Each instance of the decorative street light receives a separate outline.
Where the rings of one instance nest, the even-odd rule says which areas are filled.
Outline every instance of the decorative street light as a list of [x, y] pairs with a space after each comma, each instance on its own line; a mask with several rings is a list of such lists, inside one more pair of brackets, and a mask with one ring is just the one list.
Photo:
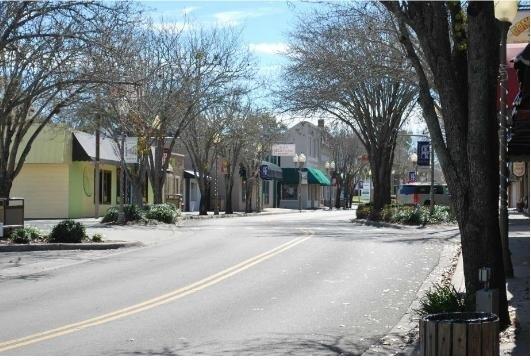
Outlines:
[[414, 166], [415, 174], [415, 181], [418, 181], [417, 176], [417, 165], [418, 157], [416, 153], [412, 153], [411, 155], [410, 153], [409, 159], [413, 166]]
[[326, 161], [325, 166], [325, 168], [330, 177], [329, 196], [329, 210], [332, 210], [332, 174], [335, 168], [335, 162], [333, 161], [330, 162]]
[[214, 145], [215, 163], [215, 173], [214, 184], [215, 200], [214, 211], [214, 215], [219, 215], [219, 206], [218, 185], [218, 146], [220, 142], [220, 138], [218, 134], [215, 134], [213, 141]]
[[507, 70], [506, 59], [507, 33], [518, 11], [518, 1], [494, 1], [495, 16], [499, 21], [499, 26], [501, 33], [501, 37], [499, 47], [499, 70], [498, 74], [499, 88], [498, 109], [499, 127], [499, 148], [500, 186], [499, 190], [500, 202], [499, 227], [504, 252], [503, 256], [505, 264], [506, 275], [512, 278], [512, 267], [506, 262], [510, 260], [510, 255], [505, 253], [508, 248], [508, 196], [507, 192], [508, 178], [507, 155], [507, 136], [508, 114], [506, 100], [507, 102]]
[[299, 177], [298, 188], [298, 197], [299, 207], [299, 211], [300, 213], [302, 209], [301, 188], [302, 172], [301, 174], [302, 167], [306, 160], [306, 156], [302, 153], [301, 154], [297, 154], [293, 157], [293, 161], [296, 167], [297, 165], [298, 167], [298, 173]]

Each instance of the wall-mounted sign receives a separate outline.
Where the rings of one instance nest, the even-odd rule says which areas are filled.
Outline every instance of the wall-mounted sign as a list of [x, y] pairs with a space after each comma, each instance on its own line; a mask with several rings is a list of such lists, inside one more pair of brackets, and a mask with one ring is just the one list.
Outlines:
[[530, 25], [529, 10], [524, 10], [518, 12], [509, 30], [508, 34], [507, 43], [529, 43]]
[[416, 182], [416, 173], [415, 171], [411, 171], [410, 173], [409, 171], [409, 183], [413, 183]]
[[273, 144], [272, 147], [272, 156], [292, 156], [296, 155], [296, 153], [295, 144]]
[[524, 175], [525, 173], [525, 162], [513, 162], [512, 165], [512, 171], [515, 176], [520, 177]]

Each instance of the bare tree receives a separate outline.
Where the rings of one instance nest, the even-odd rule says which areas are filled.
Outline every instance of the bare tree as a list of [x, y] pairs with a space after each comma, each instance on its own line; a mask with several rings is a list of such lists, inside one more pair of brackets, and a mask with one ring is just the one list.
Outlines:
[[331, 129], [327, 133], [327, 142], [331, 151], [332, 159], [335, 164], [334, 175], [336, 179], [337, 188], [335, 202], [335, 207], [340, 208], [340, 194], [344, 193], [345, 208], [351, 208], [353, 191], [361, 171], [367, 164], [362, 161], [361, 157], [365, 154], [365, 150], [359, 138], [354, 133], [351, 128], [342, 123], [335, 123]]
[[222, 102], [227, 95], [235, 91], [246, 91], [239, 84], [250, 78], [252, 65], [249, 52], [241, 46], [240, 34], [232, 29], [213, 28], [209, 29], [198, 29], [181, 34], [179, 30], [169, 28], [158, 33], [153, 48], [149, 53], [160, 66], [155, 89], [145, 104], [150, 106], [149, 112], [158, 117], [156, 124], [157, 134], [153, 140], [154, 150], [149, 155], [149, 173], [154, 192], [154, 203], [162, 202], [162, 190], [165, 180], [165, 175], [170, 159], [169, 155], [163, 162], [164, 144], [170, 153], [182, 131], [206, 110]]
[[199, 215], [207, 215], [208, 205], [208, 201], [210, 193], [210, 185], [211, 173], [215, 160], [218, 155], [218, 147], [223, 140], [223, 134], [226, 123], [228, 119], [225, 116], [224, 103], [211, 107], [187, 126], [183, 133], [182, 141], [191, 159], [194, 172], [198, 178], [198, 183], [201, 196], [199, 210]]
[[410, 73], [410, 65], [403, 62], [399, 64], [389, 50], [396, 38], [380, 33], [374, 23], [374, 19], [368, 18], [366, 23], [344, 16], [339, 22], [335, 16], [316, 16], [301, 19], [297, 29], [291, 35], [289, 58], [290, 62], [284, 73], [285, 87], [280, 91], [281, 105], [287, 110], [311, 113], [324, 113], [347, 124], [359, 138], [367, 151], [375, 188], [374, 203], [372, 217], [377, 217], [384, 205], [390, 202], [390, 181], [397, 131], [406, 120], [413, 107], [417, 92], [416, 86], [410, 81], [405, 81]]
[[255, 134], [249, 134], [249, 130], [253, 129], [253, 122], [251, 105], [249, 100], [244, 100], [240, 97], [233, 97], [232, 101], [225, 107], [227, 121], [222, 140], [220, 144], [220, 154], [226, 163], [225, 186], [225, 214], [233, 214], [232, 196], [235, 180], [238, 174], [237, 168], [243, 151], [249, 141], [254, 141]]
[[121, 27], [135, 21], [136, 17], [131, 5], [127, 3], [79, 2], [0, 2], [0, 95], [0, 197], [8, 197], [14, 179], [20, 171], [35, 139], [46, 125], [55, 119], [61, 111], [79, 100], [80, 96], [104, 78], [90, 61], [90, 49], [99, 48], [105, 51], [107, 44], [100, 42], [102, 34], [114, 32]]
[[[452, 206], [455, 211], [460, 230], [467, 293], [473, 296], [480, 287], [477, 272], [480, 267], [492, 268], [492, 286], [499, 289], [500, 298], [498, 312], [502, 325], [508, 325], [509, 319], [505, 287], [505, 278], [498, 220], [498, 169], [496, 105], [496, 81], [498, 37], [492, 2], [404, 2], [383, 2], [384, 6], [396, 17], [400, 40], [408, 57], [415, 69], [419, 83], [420, 93], [419, 101], [429, 130], [433, 145], [444, 172], [451, 196]], [[438, 102], [444, 127], [442, 128], [437, 115]], [[417, 40], [420, 48], [414, 48]]]
[[254, 191], [255, 205], [256, 211], [261, 211], [261, 180], [259, 174], [259, 168], [264, 157], [271, 153], [272, 144], [278, 139], [284, 128], [276, 118], [270, 114], [261, 110], [254, 110], [247, 118], [245, 124], [245, 132], [246, 140], [242, 148], [239, 161], [241, 168], [245, 170], [246, 176], [245, 183], [246, 205], [245, 212], [253, 212], [253, 205], [252, 200]]

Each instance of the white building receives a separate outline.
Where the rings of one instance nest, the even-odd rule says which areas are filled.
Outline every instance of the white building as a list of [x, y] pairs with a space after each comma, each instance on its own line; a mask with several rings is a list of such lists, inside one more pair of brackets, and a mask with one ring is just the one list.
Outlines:
[[[330, 181], [324, 166], [325, 162], [329, 160], [329, 152], [325, 142], [325, 137], [324, 120], [319, 120], [318, 127], [309, 122], [303, 121], [290, 128], [280, 142], [288, 144], [295, 144], [297, 154], [303, 153], [307, 159], [302, 166], [300, 175], [301, 181], [300, 188], [301, 194], [301, 209], [313, 209], [323, 207], [325, 199], [329, 200]], [[285, 208], [299, 208], [299, 178], [298, 165], [293, 162], [293, 157], [287, 156], [281, 156], [280, 163], [283, 173], [283, 178], [280, 191], [280, 207]]]

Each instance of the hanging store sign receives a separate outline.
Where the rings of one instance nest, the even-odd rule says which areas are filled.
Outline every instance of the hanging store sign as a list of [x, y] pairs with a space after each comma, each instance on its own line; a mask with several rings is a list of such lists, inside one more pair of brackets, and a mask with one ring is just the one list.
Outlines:
[[417, 165], [420, 166], [429, 166], [430, 164], [430, 142], [426, 141], [419, 141], [417, 144]]
[[513, 162], [512, 165], [512, 172], [516, 177], [520, 177], [524, 175], [525, 173], [525, 162]]
[[138, 138], [136, 137], [126, 137], [124, 143], [124, 159], [125, 163], [137, 163], [138, 161]]
[[295, 144], [273, 144], [272, 147], [272, 156], [295, 156], [296, 154], [295, 148]]

